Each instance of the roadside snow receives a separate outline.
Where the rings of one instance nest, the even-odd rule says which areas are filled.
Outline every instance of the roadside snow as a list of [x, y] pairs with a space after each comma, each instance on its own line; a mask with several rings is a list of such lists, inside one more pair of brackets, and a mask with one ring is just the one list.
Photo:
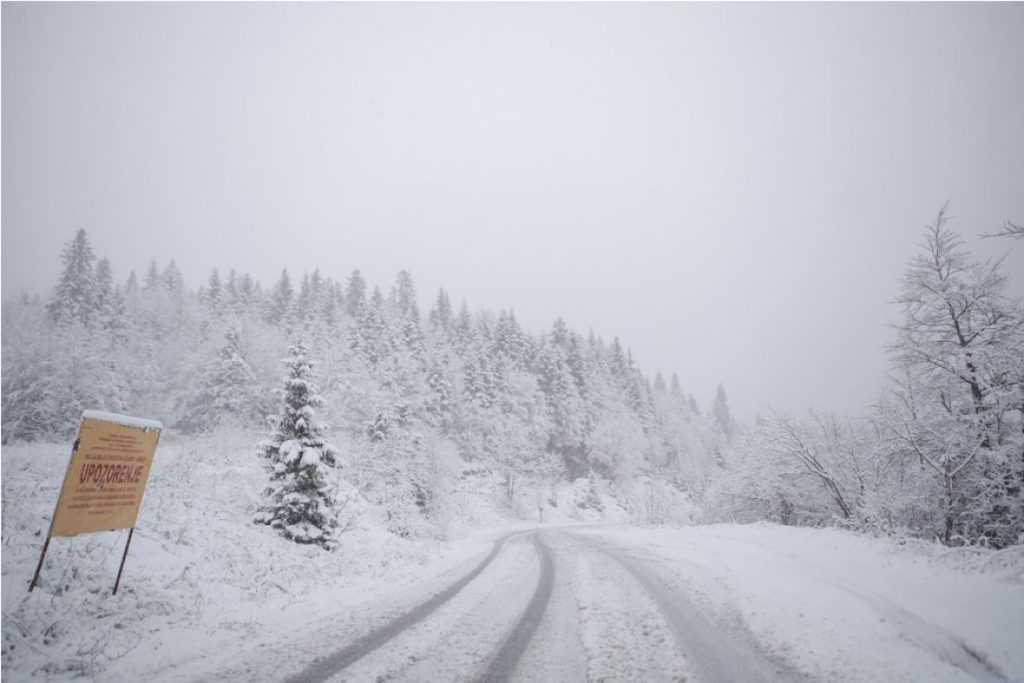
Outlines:
[[768, 650], [816, 681], [977, 681], [1024, 680], [1024, 588], [1020, 581], [1021, 562], [985, 574], [951, 567], [949, 557], [922, 555], [884, 541], [841, 531], [761, 525], [717, 525], [674, 530], [633, 528], [584, 532], [605, 538], [654, 568], [682, 594], [715, 610], [722, 622], [736, 621]]
[[[52, 540], [38, 587], [30, 594], [27, 588], [40, 553], [68, 457], [67, 444], [23, 444], [3, 447], [2, 652], [3, 675], [12, 679], [66, 680], [80, 676], [107, 681], [194, 680], [224, 668], [238, 680], [252, 680], [243, 670], [231, 672], [240, 660], [261, 661], [255, 655], [273, 651], [280, 666], [302, 667], [316, 647], [331, 647], [365, 627], [368, 613], [385, 613], [455, 579], [489, 550], [496, 531], [471, 534], [458, 544], [434, 540], [408, 541], [356, 519], [333, 553], [292, 543], [250, 520], [266, 482], [247, 434], [223, 434], [209, 439], [161, 440], [118, 595], [110, 595], [127, 531], [102, 533]], [[303, 633], [310, 650], [295, 650], [294, 643]]]
[[[190, 681], [284, 679], [398, 617], [467, 574], [491, 551], [495, 539], [512, 530], [536, 526], [503, 518], [492, 489], [465, 486], [450, 495], [448, 536], [410, 542], [385, 531], [372, 510], [351, 510], [336, 552], [291, 543], [251, 520], [267, 482], [248, 434], [226, 432], [208, 438], [184, 440], [165, 434], [157, 454], [118, 596], [110, 595], [126, 533], [120, 532], [53, 539], [38, 589], [27, 593], [67, 462], [68, 444], [21, 444], [4, 447], [2, 455], [2, 674], [14, 680]], [[845, 532], [769, 525], [721, 525], [675, 529], [607, 525], [608, 520], [663, 517], [673, 504], [686, 514], [685, 501], [667, 501], [652, 486], [640, 485], [617, 503], [602, 482], [579, 481], [556, 490], [529, 492], [521, 517], [543, 512], [554, 557], [554, 590], [543, 618], [513, 677], [521, 680], [652, 677], [673, 679], [699, 670], [670, 645], [676, 629], [664, 606], [674, 598], [697, 609], [719, 628], [747, 634], [774, 660], [813, 681], [1024, 681], [1024, 549], [952, 551], [924, 543], [902, 545]], [[437, 613], [341, 676], [384, 670], [406, 678], [454, 677], [464, 668], [481, 668], [533, 597], [539, 571], [534, 547], [517, 541]], [[579, 541], [581, 534], [615, 550], [627, 565]], [[656, 578], [660, 591], [653, 593], [637, 575]]]

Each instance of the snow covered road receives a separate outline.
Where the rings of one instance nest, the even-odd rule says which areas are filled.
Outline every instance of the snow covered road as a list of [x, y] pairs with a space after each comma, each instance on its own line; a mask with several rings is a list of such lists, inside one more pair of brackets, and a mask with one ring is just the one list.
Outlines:
[[[288, 683], [318, 683], [322, 681], [403, 680], [416, 681], [654, 680], [761, 681], [797, 679], [798, 675], [762, 652], [737, 622], [720, 622], [660, 579], [650, 557], [627, 552], [597, 535], [558, 529], [502, 536], [485, 559], [464, 578], [404, 614], [288, 679]], [[535, 557], [531, 564], [523, 551], [532, 545]]]
[[[869, 680], [1024, 681], [1024, 662], [1015, 644], [1024, 633], [1024, 592], [1019, 585], [1004, 585], [996, 593], [978, 579], [932, 568], [916, 572], [901, 558], [856, 553], [858, 544], [871, 542], [835, 532], [760, 526], [663, 530], [597, 526], [553, 528], [509, 534], [498, 539], [488, 555], [466, 576], [405, 613], [287, 679], [291, 683], [330, 681], [684, 681], [865, 681]], [[983, 620], [996, 628], [977, 628]]]
[[[369, 578], [339, 574], [339, 585], [314, 586], [268, 601], [263, 591], [247, 602], [227, 594], [186, 624], [164, 624], [131, 601], [123, 611], [145, 617], [134, 632], [140, 644], [116, 659], [94, 680], [187, 683], [199, 681], [284, 681], [291, 683], [405, 681], [837, 681], [1024, 681], [1024, 550], [961, 552], [925, 544], [910, 547], [842, 531], [755, 524], [657, 528], [616, 525], [584, 525], [480, 530], [438, 546], [432, 560], [398, 563]], [[93, 622], [79, 622], [85, 637]], [[18, 604], [37, 605], [22, 595]], [[59, 672], [43, 679], [65, 680]]]

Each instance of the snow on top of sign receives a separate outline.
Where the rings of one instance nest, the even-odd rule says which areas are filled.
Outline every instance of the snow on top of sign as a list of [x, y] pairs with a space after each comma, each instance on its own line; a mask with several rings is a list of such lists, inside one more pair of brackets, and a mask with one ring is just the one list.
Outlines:
[[162, 423], [158, 421], [111, 413], [93, 410], [85, 410], [82, 415], [82, 419], [91, 419], [101, 421], [110, 422], [126, 426], [147, 429], [162, 430]]

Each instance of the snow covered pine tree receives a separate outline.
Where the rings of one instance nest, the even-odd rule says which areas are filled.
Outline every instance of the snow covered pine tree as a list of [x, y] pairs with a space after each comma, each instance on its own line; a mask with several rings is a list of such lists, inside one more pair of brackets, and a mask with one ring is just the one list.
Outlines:
[[337, 525], [335, 505], [326, 476], [327, 468], [337, 465], [338, 450], [326, 441], [323, 428], [315, 422], [315, 411], [322, 403], [312, 382], [312, 363], [305, 358], [307, 350], [300, 337], [289, 350], [289, 358], [284, 361], [290, 371], [285, 379], [284, 412], [279, 418], [271, 440], [259, 443], [259, 454], [267, 458], [271, 484], [265, 491], [268, 501], [256, 514], [254, 521], [279, 529], [285, 538], [299, 543], [320, 545], [326, 549], [334, 547], [333, 536]]

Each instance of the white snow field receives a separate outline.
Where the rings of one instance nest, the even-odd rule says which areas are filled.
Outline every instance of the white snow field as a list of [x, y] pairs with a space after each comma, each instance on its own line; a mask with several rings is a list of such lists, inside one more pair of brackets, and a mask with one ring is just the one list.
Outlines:
[[67, 456], [66, 446], [40, 444], [3, 447], [3, 676], [6, 681], [62, 680], [135, 681], [762, 681], [1024, 681], [1024, 550], [953, 550], [918, 542], [907, 545], [836, 530], [783, 527], [769, 524], [650, 527], [573, 519], [564, 502], [548, 526], [500, 517], [494, 499], [465, 497], [451, 515], [464, 519], [475, 508], [477, 529], [453, 529], [447, 538], [411, 542], [381, 531], [369, 512], [354, 518], [335, 552], [294, 544], [250, 520], [265, 480], [244, 435], [161, 443], [118, 596], [110, 596], [125, 534], [112, 533], [53, 540], [39, 588], [26, 592], [45, 534]]

